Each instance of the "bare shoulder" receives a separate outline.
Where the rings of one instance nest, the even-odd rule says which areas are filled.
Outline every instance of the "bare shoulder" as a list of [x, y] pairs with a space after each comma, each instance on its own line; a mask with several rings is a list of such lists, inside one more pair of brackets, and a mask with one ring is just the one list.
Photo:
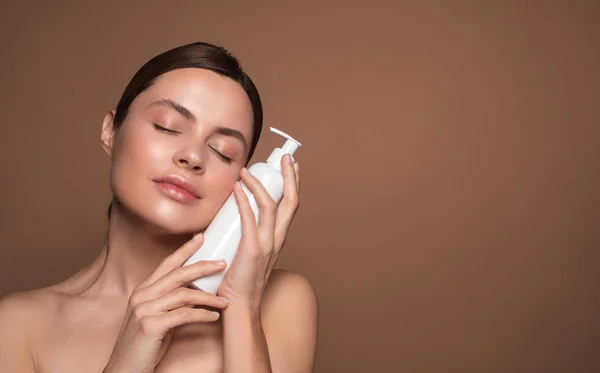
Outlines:
[[53, 286], [33, 290], [10, 293], [0, 297], [0, 331], [4, 328], [11, 329], [18, 325], [20, 330], [28, 332], [29, 334], [41, 332], [44, 328], [57, 312], [60, 306], [64, 296], [53, 287]]
[[265, 291], [262, 308], [263, 312], [269, 313], [272, 311], [279, 312], [283, 309], [296, 309], [300, 306], [302, 311], [318, 311], [318, 298], [315, 289], [307, 278], [300, 274], [286, 270], [276, 269], [271, 274]]
[[317, 295], [313, 286], [304, 276], [293, 272], [282, 270], [274, 270], [271, 275], [264, 294], [261, 309], [261, 321], [269, 350], [273, 371], [300, 372], [312, 372], [316, 351], [318, 328], [318, 317], [319, 307]]
[[31, 329], [35, 326], [39, 326], [45, 315], [49, 315], [56, 307], [58, 303], [57, 294], [49, 287], [34, 290], [10, 293], [0, 297], [0, 330], [4, 327], [8, 328], [17, 324], [21, 326], [27, 326], [27, 329]]
[[55, 303], [50, 289], [41, 289], [23, 292], [10, 293], [0, 298], [0, 350], [4, 353], [0, 353], [0, 371], [10, 371], [27, 373], [35, 371], [35, 366], [31, 344], [36, 338], [36, 333], [40, 332], [53, 309]]
[[0, 298], [0, 324], [9, 324], [19, 320], [27, 318], [28, 314], [34, 311], [40, 298], [39, 291], [35, 290], [34, 291], [18, 292], [10, 293]]

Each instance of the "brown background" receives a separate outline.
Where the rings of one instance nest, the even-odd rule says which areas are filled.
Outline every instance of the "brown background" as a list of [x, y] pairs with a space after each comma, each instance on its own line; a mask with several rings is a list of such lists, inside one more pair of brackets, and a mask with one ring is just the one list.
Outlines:
[[[306, 145], [296, 154], [303, 169], [302, 204], [279, 266], [306, 274], [318, 291], [321, 308], [317, 372], [600, 372], [600, 358], [596, 357], [600, 342], [599, 193], [600, 6], [598, 2], [568, 1], [315, 2], [305, 4], [200, 2], [80, 2], [12, 1], [0, 5], [1, 48], [0, 75], [1, 238], [0, 295], [59, 282], [95, 257], [106, 233], [105, 211], [110, 199], [108, 158], [100, 151], [99, 134], [103, 114], [114, 106], [133, 73], [152, 56], [175, 46], [199, 40], [222, 44], [238, 56], [259, 87], [265, 105], [266, 123], [288, 131]], [[265, 132], [254, 160], [263, 159], [279, 141]]]

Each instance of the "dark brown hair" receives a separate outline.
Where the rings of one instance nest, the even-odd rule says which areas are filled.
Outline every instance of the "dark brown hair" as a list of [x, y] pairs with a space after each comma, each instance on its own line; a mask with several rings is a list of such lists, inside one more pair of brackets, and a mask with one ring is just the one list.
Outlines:
[[[137, 96], [150, 87], [159, 76], [170, 71], [183, 68], [197, 68], [210, 70], [219, 74], [230, 78], [239, 83], [248, 95], [253, 111], [253, 133], [248, 156], [246, 164], [251, 159], [261, 134], [263, 118], [262, 104], [258, 91], [250, 78], [243, 70], [238, 60], [228, 52], [225, 48], [204, 42], [196, 42], [171, 49], [156, 56], [144, 64], [135, 74], [125, 89], [117, 105], [114, 120], [114, 127], [118, 130], [126, 118], [130, 106]], [[108, 217], [110, 218], [112, 203], [108, 209]]]

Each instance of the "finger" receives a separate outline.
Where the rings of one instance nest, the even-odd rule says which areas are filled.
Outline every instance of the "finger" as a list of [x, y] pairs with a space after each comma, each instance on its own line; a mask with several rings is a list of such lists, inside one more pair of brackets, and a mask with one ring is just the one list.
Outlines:
[[280, 205], [288, 205], [288, 207], [295, 208], [298, 204], [298, 181], [297, 177], [296, 166], [291, 164], [291, 157], [286, 154], [286, 156], [282, 157], [281, 166], [284, 183], [283, 198]]
[[165, 275], [157, 280], [152, 284], [139, 291], [144, 294], [140, 296], [145, 300], [155, 299], [197, 279], [220, 272], [225, 269], [226, 265], [225, 261], [200, 261], [189, 265], [175, 268]]
[[296, 172], [293, 166], [289, 163], [285, 166], [282, 161], [282, 168], [284, 179], [284, 189], [283, 198], [280, 204], [277, 213], [274, 235], [275, 251], [281, 250], [291, 223], [299, 206], [298, 185], [298, 180]]
[[300, 182], [300, 172], [299, 163], [297, 162], [295, 162], [293, 166], [295, 172], [296, 180], [296, 189], [299, 194]]
[[212, 311], [200, 308], [179, 308], [156, 317], [166, 324], [170, 329], [181, 325], [198, 322], [212, 322], [217, 321], [220, 317], [220, 313], [216, 311]]
[[227, 307], [228, 303], [225, 298], [221, 298], [213, 294], [198, 290], [180, 287], [156, 299], [145, 303], [140, 307], [144, 308], [143, 314], [152, 316], [181, 307], [194, 306], [206, 306], [221, 309]]
[[299, 196], [300, 182], [300, 173], [299, 164], [300, 163], [296, 162], [294, 164], [294, 169], [296, 173], [296, 189]]
[[150, 334], [165, 333], [169, 330], [182, 325], [199, 322], [213, 322], [218, 320], [220, 316], [219, 312], [198, 308], [199, 309], [184, 307], [182, 307], [156, 316], [146, 317], [140, 321], [140, 326], [146, 333]]
[[260, 217], [258, 225], [260, 231], [273, 228], [275, 224], [275, 219], [277, 208], [277, 204], [273, 199], [259, 180], [255, 176], [251, 174], [244, 168], [242, 171], [242, 180], [247, 187], [254, 196], [257, 202], [259, 209], [259, 215]]
[[198, 234], [164, 259], [148, 278], [140, 284], [140, 287], [148, 286], [174, 269], [180, 267], [201, 247], [204, 242], [204, 234]]
[[242, 236], [252, 241], [257, 239], [257, 229], [256, 218], [253, 212], [246, 194], [243, 190], [240, 182], [237, 182], [234, 187], [234, 193], [240, 212], [242, 232]]

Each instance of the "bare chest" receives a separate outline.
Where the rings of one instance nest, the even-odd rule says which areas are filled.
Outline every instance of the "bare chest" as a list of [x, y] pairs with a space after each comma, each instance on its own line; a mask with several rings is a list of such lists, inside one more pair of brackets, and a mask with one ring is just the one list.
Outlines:
[[[36, 353], [37, 373], [67, 373], [96, 372], [101, 373], [109, 359], [115, 342], [118, 336], [119, 328], [101, 328], [96, 327], [61, 330], [57, 328], [40, 347]], [[170, 344], [164, 356], [156, 368], [155, 373], [213, 373], [222, 372], [223, 368], [222, 359], [223, 355], [222, 346], [222, 328], [220, 323], [192, 324], [180, 327], [175, 330]]]

